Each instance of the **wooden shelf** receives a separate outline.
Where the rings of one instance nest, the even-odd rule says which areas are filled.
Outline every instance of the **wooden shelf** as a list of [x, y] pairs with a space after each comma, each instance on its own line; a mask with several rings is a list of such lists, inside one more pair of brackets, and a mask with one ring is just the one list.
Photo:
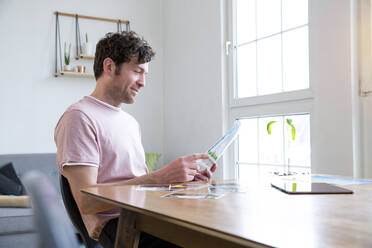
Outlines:
[[55, 77], [62, 76], [77, 77], [94, 78], [94, 74], [92, 73], [84, 73], [68, 71], [60, 71], [62, 72], [54, 73]]
[[94, 60], [95, 56], [94, 55], [80, 54], [80, 56], [76, 56], [75, 59], [77, 60], [81, 59], [85, 59]]
[[[83, 73], [71, 71], [63, 71], [64, 68], [70, 68], [68, 67], [63, 67], [61, 49], [62, 51], [61, 44], [61, 35], [59, 21], [60, 16], [73, 17], [75, 20], [76, 29], [75, 27], [76, 36], [76, 49], [80, 46], [81, 41], [80, 40], [80, 36], [79, 19], [83, 18], [93, 20], [102, 21], [115, 23], [117, 27], [118, 32], [122, 30], [122, 24], [125, 24], [125, 30], [130, 31], [130, 22], [127, 20], [114, 19], [97, 17], [81, 15], [68, 13], [58, 12], [57, 11], [53, 13], [56, 15], [56, 27], [55, 32], [56, 30], [55, 55], [55, 65], [54, 76], [57, 77], [61, 76], [87, 78], [94, 78], [94, 73]], [[80, 62], [84, 64], [86, 63], [89, 64], [95, 59], [95, 54], [89, 54], [81, 53], [82, 50], [78, 49], [76, 53], [77, 56], [71, 55], [77, 60], [90, 60], [90, 61]], [[94, 50], [85, 50], [84, 48], [84, 52], [89, 52], [93, 53]]]
[[94, 20], [105, 21], [109, 22], [118, 23], [128, 24], [131, 23], [127, 20], [125, 20], [106, 18], [97, 17], [89, 16], [74, 14], [61, 12], [55, 11], [54, 14], [63, 16], [67, 16], [75, 18], [77, 17], [80, 18], [90, 19]]

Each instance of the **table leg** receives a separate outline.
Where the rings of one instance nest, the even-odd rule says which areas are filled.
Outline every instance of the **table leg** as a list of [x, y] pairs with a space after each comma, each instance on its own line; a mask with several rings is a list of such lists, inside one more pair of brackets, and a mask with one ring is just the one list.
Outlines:
[[119, 221], [118, 223], [115, 244], [115, 248], [137, 248], [139, 243], [140, 231], [136, 230], [135, 228], [136, 218], [136, 214], [130, 211], [121, 208], [120, 213]]

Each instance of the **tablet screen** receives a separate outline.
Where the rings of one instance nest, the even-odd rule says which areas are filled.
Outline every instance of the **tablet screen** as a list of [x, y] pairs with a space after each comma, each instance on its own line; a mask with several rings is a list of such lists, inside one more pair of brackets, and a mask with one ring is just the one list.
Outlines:
[[353, 191], [337, 186], [331, 184], [325, 183], [302, 182], [284, 181], [277, 181], [272, 183], [271, 182], [271, 186], [279, 190], [288, 194], [351, 194], [354, 192]]

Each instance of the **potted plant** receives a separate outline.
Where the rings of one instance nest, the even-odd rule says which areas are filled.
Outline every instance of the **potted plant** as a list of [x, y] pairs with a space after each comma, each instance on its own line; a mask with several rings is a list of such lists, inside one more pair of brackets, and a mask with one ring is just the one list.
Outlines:
[[92, 55], [93, 53], [93, 47], [91, 43], [89, 43], [88, 39], [88, 35], [86, 32], [85, 37], [85, 43], [83, 43], [82, 48], [82, 54], [88, 55]]
[[64, 59], [65, 63], [64, 67], [64, 71], [72, 71], [72, 66], [70, 65], [71, 51], [71, 44], [68, 45], [68, 50], [67, 48], [67, 44], [65, 41], [64, 46]]
[[[288, 151], [290, 150], [291, 140], [293, 141], [295, 140], [296, 136], [296, 131], [295, 127], [292, 122], [292, 119], [286, 119], [286, 122], [289, 126], [291, 130], [291, 139], [288, 143]], [[289, 175], [293, 174], [290, 172], [290, 159], [288, 155], [288, 160], [285, 164], [285, 171], [284, 175]], [[271, 130], [271, 126], [278, 121], [270, 121], [267, 125], [267, 132], [270, 136], [272, 132]]]

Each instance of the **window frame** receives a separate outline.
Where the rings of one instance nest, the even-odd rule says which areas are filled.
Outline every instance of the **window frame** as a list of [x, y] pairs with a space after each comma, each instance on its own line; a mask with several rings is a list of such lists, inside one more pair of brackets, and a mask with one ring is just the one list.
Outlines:
[[[309, 58], [309, 88], [300, 90], [282, 92], [266, 95], [239, 98], [235, 97], [237, 84], [237, 65], [236, 24], [236, 0], [226, 1], [227, 20], [226, 21], [227, 25], [226, 40], [230, 41], [232, 45], [230, 47], [226, 47], [228, 55], [226, 59], [228, 98], [228, 126], [232, 126], [235, 120], [241, 118], [251, 118], [308, 113], [310, 116], [310, 139], [312, 149], [313, 132], [312, 130], [313, 126], [313, 111], [314, 97], [311, 66], [311, 46], [310, 42], [311, 28], [311, 11], [310, 6], [308, 6]], [[224, 174], [224, 178], [233, 178], [238, 179], [238, 143], [235, 141], [233, 148], [229, 150], [226, 156], [224, 164], [234, 166], [226, 166], [226, 170]], [[311, 149], [311, 161], [313, 161], [313, 156], [317, 156]]]

